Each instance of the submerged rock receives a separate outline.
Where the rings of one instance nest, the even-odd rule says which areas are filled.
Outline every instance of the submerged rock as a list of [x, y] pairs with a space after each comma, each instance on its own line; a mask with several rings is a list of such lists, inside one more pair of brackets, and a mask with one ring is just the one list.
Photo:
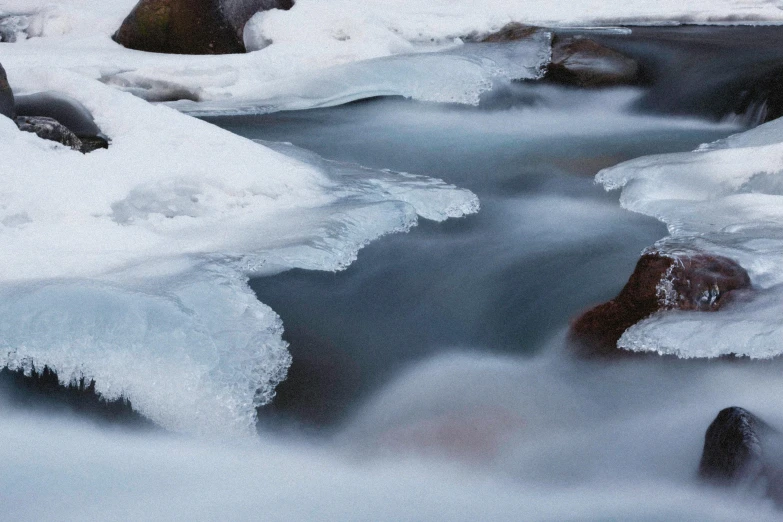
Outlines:
[[721, 411], [710, 425], [706, 431], [703, 451], [698, 472], [700, 478], [712, 484], [721, 486], [742, 487], [759, 491], [772, 499], [780, 505], [783, 501], [783, 468], [781, 458], [781, 434], [749, 411], [739, 407], [730, 407]]
[[552, 57], [545, 77], [549, 82], [588, 88], [636, 84], [640, 78], [640, 66], [635, 60], [589, 39], [581, 37], [568, 37], [554, 36], [552, 48]]
[[18, 116], [33, 117], [42, 117], [54, 119], [73, 133], [81, 142], [80, 151], [86, 153], [101, 148], [108, 148], [109, 144], [108, 138], [103, 134], [95, 122], [89, 110], [77, 100], [62, 93], [51, 91], [47, 91], [26, 95], [21, 95], [16, 98], [16, 111]]
[[33, 116], [19, 116], [15, 121], [19, 129], [22, 131], [34, 133], [42, 139], [58, 142], [80, 152], [82, 148], [82, 142], [77, 136], [66, 127], [53, 118]]
[[668, 257], [654, 252], [642, 256], [628, 282], [617, 297], [584, 313], [571, 325], [570, 336], [581, 356], [611, 356], [630, 353], [616, 349], [617, 341], [628, 328], [657, 311], [669, 309], [704, 311], [716, 311], [725, 303], [730, 292], [750, 287], [750, 279], [746, 271], [734, 261], [724, 257], [705, 254], [684, 255]]
[[13, 119], [15, 116], [15, 102], [12, 90], [8, 82], [6, 72], [0, 63], [0, 114]]
[[114, 40], [128, 48], [144, 51], [177, 54], [224, 54], [245, 52], [243, 33], [245, 24], [256, 12], [272, 9], [291, 9], [294, 0], [141, 0], [130, 13], [114, 36]]

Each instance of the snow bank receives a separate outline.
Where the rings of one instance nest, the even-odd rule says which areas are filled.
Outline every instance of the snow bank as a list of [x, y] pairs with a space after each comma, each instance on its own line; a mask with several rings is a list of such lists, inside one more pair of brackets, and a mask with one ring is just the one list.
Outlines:
[[[31, 38], [0, 49], [0, 58], [5, 66], [55, 66], [68, 68], [154, 101], [183, 99], [214, 104], [211, 111], [273, 110], [319, 106], [344, 102], [364, 96], [396, 94], [428, 101], [475, 103], [477, 94], [504, 69], [508, 70], [509, 59], [483, 46], [481, 51], [422, 57], [416, 60], [395, 60], [388, 57], [459, 47], [466, 36], [491, 32], [512, 21], [553, 26], [637, 22], [783, 22], [783, 10], [765, 0], [705, 0], [646, 2], [639, 0], [603, 3], [490, 0], [484, 2], [437, 0], [424, 6], [410, 0], [351, 2], [344, 0], [299, 0], [291, 11], [271, 10], [256, 14], [245, 27], [246, 46], [259, 51], [243, 55], [199, 57], [152, 54], [124, 49], [109, 39], [136, 1], [112, 0], [95, 5], [87, 0], [0, 0], [0, 13], [19, 15]], [[515, 77], [531, 78], [548, 59], [547, 42], [539, 41], [541, 48], [517, 49], [516, 68], [525, 70]], [[350, 66], [360, 61], [388, 58], [373, 64]]]
[[601, 171], [596, 179], [608, 189], [622, 188], [621, 204], [628, 209], [655, 217], [666, 223], [671, 234], [653, 247], [665, 253], [689, 252], [702, 250], [735, 259], [748, 271], [757, 293], [736, 300], [719, 313], [668, 312], [656, 315], [628, 330], [619, 341], [619, 346], [639, 351], [654, 351], [686, 357], [712, 357], [733, 353], [758, 358], [772, 357], [783, 353], [783, 222], [783, 120], [776, 120], [744, 133], [704, 146], [693, 152], [641, 158]]
[[25, 368], [49, 364], [66, 380], [83, 374], [96, 380], [98, 391], [112, 398], [125, 393], [142, 413], [171, 430], [223, 435], [251, 431], [257, 406], [269, 400], [290, 363], [277, 314], [256, 300], [245, 279], [250, 273], [268, 273], [294, 267], [335, 271], [351, 262], [361, 246], [385, 233], [405, 230], [416, 223], [418, 215], [440, 220], [478, 210], [475, 195], [430, 178], [323, 163], [313, 156], [295, 159], [165, 107], [155, 106], [74, 73], [57, 70], [10, 68], [11, 83], [20, 90], [49, 89], [64, 92], [83, 102], [112, 141], [111, 148], [84, 155], [18, 131], [9, 119], [0, 120], [0, 252], [0, 365]]

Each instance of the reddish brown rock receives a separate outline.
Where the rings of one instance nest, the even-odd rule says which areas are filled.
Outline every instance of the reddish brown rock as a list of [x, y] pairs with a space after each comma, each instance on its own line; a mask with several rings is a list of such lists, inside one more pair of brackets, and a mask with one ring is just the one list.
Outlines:
[[540, 27], [524, 25], [516, 22], [513, 22], [506, 25], [496, 32], [485, 36], [481, 38], [467, 38], [470, 40], [474, 40], [486, 43], [496, 43], [523, 40], [542, 30]]
[[634, 60], [624, 55], [586, 38], [578, 37], [564, 37], [556, 36], [553, 41], [551, 62], [547, 68], [546, 79], [551, 82], [586, 88], [602, 87], [633, 84], [639, 82], [640, 72], [639, 64]]
[[114, 36], [114, 40], [128, 48], [151, 52], [179, 54], [224, 54], [245, 52], [243, 37], [244, 26], [250, 17], [258, 11], [275, 8], [290, 9], [293, 4], [293, 0], [141, 0], [130, 13]]
[[654, 252], [642, 256], [628, 282], [617, 297], [584, 313], [571, 326], [570, 337], [580, 355], [589, 357], [600, 356], [613, 356], [631, 353], [616, 349], [617, 342], [625, 330], [657, 311], [668, 309], [707, 311], [718, 310], [732, 291], [750, 287], [750, 280], [746, 271], [734, 261], [725, 257], [697, 254], [687, 256], [667, 257]]

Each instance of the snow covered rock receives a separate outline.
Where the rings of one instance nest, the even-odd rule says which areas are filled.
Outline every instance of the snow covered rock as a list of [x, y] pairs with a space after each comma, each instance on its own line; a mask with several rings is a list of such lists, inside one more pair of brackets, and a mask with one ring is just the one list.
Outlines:
[[632, 84], [638, 81], [640, 69], [639, 65], [635, 60], [587, 38], [575, 37], [569, 37], [565, 38], [556, 36], [553, 41], [552, 52], [552, 60], [548, 68], [546, 78], [550, 81], [557, 83], [582, 87], [600, 87]]
[[53, 118], [34, 116], [21, 116], [15, 119], [17, 125], [21, 131], [30, 132], [35, 134], [42, 139], [53, 141], [62, 144], [75, 150], [81, 150], [82, 146], [81, 140], [72, 132], [66, 127]]
[[180, 54], [225, 54], [246, 52], [243, 37], [244, 26], [251, 16], [259, 11], [276, 8], [289, 9], [294, 3], [290, 0], [141, 0], [125, 20], [114, 36], [115, 41], [128, 48], [152, 52]]
[[571, 326], [570, 337], [574, 340], [579, 354], [585, 356], [611, 356], [626, 353], [617, 349], [617, 342], [624, 332], [636, 323], [658, 311], [672, 309], [698, 311], [715, 311], [719, 309], [732, 291], [750, 287], [750, 279], [746, 271], [734, 261], [725, 257], [702, 254], [666, 256], [656, 253], [648, 253], [642, 256], [628, 282], [617, 297], [584, 313]]
[[14, 96], [11, 88], [8, 82], [4, 68], [0, 64], [0, 114], [13, 119], [15, 113], [14, 108]]

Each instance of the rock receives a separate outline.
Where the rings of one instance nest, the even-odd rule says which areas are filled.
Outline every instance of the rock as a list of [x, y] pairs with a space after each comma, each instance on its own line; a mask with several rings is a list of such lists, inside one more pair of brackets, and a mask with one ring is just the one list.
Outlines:
[[484, 43], [496, 43], [523, 40], [542, 30], [540, 27], [524, 25], [516, 22], [513, 22], [506, 25], [498, 31], [485, 36], [481, 38], [477, 38], [473, 35], [467, 39]]
[[16, 97], [16, 111], [18, 116], [37, 117], [44, 117], [53, 119], [71, 131], [81, 142], [81, 151], [86, 153], [101, 148], [108, 148], [109, 143], [108, 139], [100, 130], [88, 109], [77, 100], [64, 94], [52, 91], [47, 91], [26, 95], [21, 95]]
[[81, 151], [82, 143], [78, 137], [66, 127], [61, 124], [56, 120], [47, 117], [27, 116], [21, 116], [16, 118], [16, 123], [20, 130], [33, 133], [44, 139], [57, 142], [67, 146], [75, 150]]
[[750, 287], [750, 279], [746, 271], [734, 261], [724, 257], [705, 254], [682, 255], [671, 258], [654, 252], [642, 256], [628, 282], [617, 297], [584, 313], [571, 326], [570, 337], [578, 353], [583, 356], [613, 356], [630, 353], [616, 349], [617, 342], [626, 329], [659, 310], [672, 309], [706, 311], [717, 311], [726, 301], [732, 291]]
[[624, 55], [586, 38], [578, 37], [567, 37], [555, 36], [553, 40], [551, 62], [548, 67], [545, 78], [548, 82], [590, 88], [633, 84], [638, 82], [640, 78], [640, 67], [636, 61]]
[[130, 13], [114, 36], [114, 40], [128, 48], [144, 51], [179, 54], [223, 54], [244, 52], [243, 31], [246, 23], [256, 12], [275, 8], [290, 9], [294, 0], [141, 0]]
[[699, 476], [708, 481], [726, 484], [734, 484], [749, 477], [757, 478], [763, 468], [761, 431], [769, 431], [769, 427], [754, 415], [742, 408], [730, 407], [721, 411], [710, 425], [706, 432], [703, 452], [699, 467]]
[[0, 67], [0, 114], [13, 119], [15, 116], [15, 102], [12, 90], [8, 82], [6, 73], [1, 64]]
[[783, 460], [781, 460], [781, 436], [779, 432], [750, 412], [740, 407], [730, 407], [721, 411], [706, 431], [703, 451], [698, 472], [700, 478], [712, 484], [721, 486], [742, 487], [762, 492], [780, 505], [783, 500]]

